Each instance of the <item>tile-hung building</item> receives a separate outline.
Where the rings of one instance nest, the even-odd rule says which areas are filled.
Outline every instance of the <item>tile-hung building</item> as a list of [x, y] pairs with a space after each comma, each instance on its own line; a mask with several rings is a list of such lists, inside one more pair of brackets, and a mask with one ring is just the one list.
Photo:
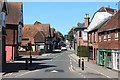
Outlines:
[[[1, 53], [0, 54], [0, 61], [2, 61], [3, 64], [6, 63], [6, 54], [5, 47], [6, 41], [5, 43], [6, 37], [6, 29], [5, 31], [6, 27], [6, 16], [8, 13], [8, 11], [7, 2], [4, 2], [5, 1], [3, 0], [3, 2], [1, 2], [0, 3], [0, 52], [3, 52]], [[0, 64], [1, 64], [2, 63], [0, 63]]]
[[23, 20], [23, 7], [22, 2], [8, 2], [8, 15], [6, 17], [6, 60], [8, 61], [12, 61], [16, 58], [18, 54], [17, 55], [18, 50], [18, 46], [19, 46], [22, 40], [22, 34]]
[[113, 15], [110, 20], [109, 20], [103, 25], [102, 26], [98, 31], [99, 40], [98, 47], [98, 56], [97, 54], [98, 58], [98, 62], [97, 60], [98, 64], [99, 64], [109, 68], [112, 68], [116, 70], [120, 70], [120, 21], [119, 23], [120, 19], [120, 10], [116, 12], [117, 13]]
[[115, 10], [110, 8], [105, 7], [101, 7], [98, 11], [95, 12], [92, 18], [90, 25], [88, 27], [88, 42], [89, 50], [89, 54], [88, 58], [92, 60], [93, 63], [96, 63], [98, 58], [97, 57], [98, 43], [98, 30], [102, 25], [106, 23], [106, 21], [108, 21], [112, 16], [113, 14], [114, 16]]

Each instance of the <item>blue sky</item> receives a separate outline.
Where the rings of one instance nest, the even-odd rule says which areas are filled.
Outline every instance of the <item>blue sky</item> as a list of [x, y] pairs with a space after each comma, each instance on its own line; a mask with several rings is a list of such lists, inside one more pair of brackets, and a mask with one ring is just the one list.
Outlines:
[[90, 18], [92, 18], [92, 17], [96, 10], [97, 10], [101, 7], [103, 6], [107, 7], [110, 6], [112, 8], [116, 8], [116, 9], [118, 8], [116, 4], [116, 2], [23, 2], [23, 4], [24, 8], [23, 6], [24, 13], [23, 11], [24, 17], [24, 24], [32, 24], [36, 21], [38, 21], [44, 24], [48, 24], [47, 23], [51, 25], [51, 27], [53, 27], [57, 30], [55, 31], [59, 31], [64, 34], [63, 35], [67, 34], [72, 27], [77, 25], [78, 22], [84, 22], [84, 16], [86, 13], [89, 14]]

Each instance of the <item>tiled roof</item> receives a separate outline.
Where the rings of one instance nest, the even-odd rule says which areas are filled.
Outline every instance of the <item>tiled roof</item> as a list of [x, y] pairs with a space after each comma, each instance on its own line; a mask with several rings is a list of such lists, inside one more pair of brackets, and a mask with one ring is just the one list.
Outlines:
[[44, 31], [38, 31], [34, 37], [34, 42], [39, 42], [44, 43], [45, 41], [45, 36], [43, 32]]
[[79, 23], [78, 27], [77, 27], [73, 30], [78, 31], [82, 30], [87, 29], [87, 26], [86, 28], [84, 23]]
[[120, 19], [120, 9], [111, 19], [98, 30], [98, 32], [101, 32], [111, 30], [118, 29], [119, 28], [120, 30], [120, 21], [119, 23]]
[[117, 10], [107, 7], [102, 7], [96, 12], [108, 12], [112, 14], [115, 14], [113, 13]]
[[[39, 30], [39, 31], [43, 31], [45, 35], [46, 38], [48, 35], [48, 31], [50, 31], [50, 24], [37, 24], [39, 25], [35, 25], [33, 26]], [[51, 34], [50, 33], [50, 35], [51, 35]]]
[[8, 2], [8, 15], [6, 17], [6, 24], [19, 24], [20, 19], [20, 15], [21, 7], [22, 3], [20, 2]]
[[24, 26], [22, 29], [23, 33], [22, 31], [23, 35], [23, 38], [29, 38], [29, 40], [24, 40], [22, 41], [22, 45], [27, 45], [27, 43], [31, 41], [32, 44], [34, 44], [34, 37], [38, 31], [34, 26], [35, 25], [29, 24], [25, 25]]

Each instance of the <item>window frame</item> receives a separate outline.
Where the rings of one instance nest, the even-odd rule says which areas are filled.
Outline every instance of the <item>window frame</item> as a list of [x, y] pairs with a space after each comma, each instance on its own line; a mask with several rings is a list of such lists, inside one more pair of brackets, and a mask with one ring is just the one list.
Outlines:
[[110, 39], [111, 41], [111, 32], [109, 30], [107, 33], [108, 37], [107, 35], [109, 41]]
[[118, 41], [119, 33], [118, 35], [118, 30], [115, 30], [114, 36], [116, 41], [117, 39]]
[[104, 32], [104, 41], [107, 41], [107, 32]]

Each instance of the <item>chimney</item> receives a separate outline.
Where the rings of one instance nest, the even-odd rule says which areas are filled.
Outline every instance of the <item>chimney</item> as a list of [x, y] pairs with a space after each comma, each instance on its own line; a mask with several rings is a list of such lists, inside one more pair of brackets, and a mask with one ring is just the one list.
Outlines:
[[90, 14], [85, 14], [84, 21], [85, 19], [84, 24], [85, 22], [85, 27], [88, 27], [89, 23], [89, 18], [90, 20], [89, 15]]

